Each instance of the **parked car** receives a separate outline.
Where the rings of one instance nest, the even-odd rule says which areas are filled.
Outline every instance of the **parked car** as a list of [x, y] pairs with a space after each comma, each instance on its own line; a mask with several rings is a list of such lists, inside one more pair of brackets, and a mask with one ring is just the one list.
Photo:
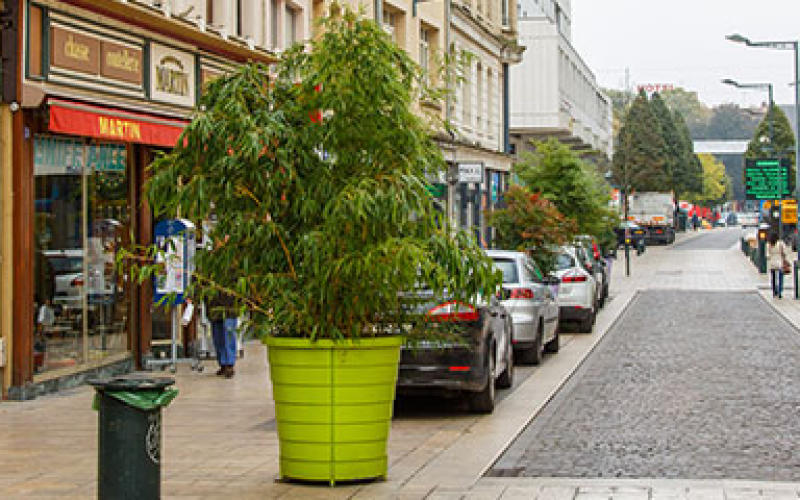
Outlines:
[[580, 330], [587, 332], [591, 331], [596, 318], [597, 308], [597, 286], [593, 274], [586, 270], [580, 261], [575, 246], [563, 246], [556, 258], [556, 275], [560, 280], [558, 299], [560, 322], [571, 321], [578, 321]]
[[575, 240], [582, 248], [588, 259], [589, 263], [587, 269], [592, 272], [598, 283], [598, 303], [599, 307], [603, 307], [608, 296], [610, 280], [610, 273], [605, 259], [601, 253], [598, 245], [593, 237], [589, 235], [578, 235]]
[[646, 230], [633, 222], [629, 221], [621, 223], [615, 230], [617, 237], [617, 242], [618, 246], [624, 246], [625, 242], [625, 235], [626, 229], [629, 229], [630, 245], [640, 253], [644, 252], [646, 245]]
[[491, 413], [495, 406], [495, 387], [508, 388], [513, 384], [513, 361], [511, 316], [497, 298], [491, 296], [487, 303], [468, 304], [452, 301], [438, 302], [421, 300], [418, 306], [426, 313], [426, 321], [421, 328], [428, 328], [433, 337], [440, 329], [443, 324], [456, 328], [457, 332], [437, 340], [427, 340], [404, 346], [401, 351], [397, 388], [399, 394], [418, 393], [433, 393], [445, 396], [463, 396], [467, 398], [472, 410], [481, 413]]
[[48, 272], [52, 277], [53, 283], [53, 303], [65, 309], [79, 309], [82, 305], [82, 292], [84, 284], [83, 273], [83, 249], [62, 249], [60, 250], [41, 250], [42, 264], [47, 266]]
[[542, 359], [543, 352], [558, 353], [560, 343], [558, 328], [559, 310], [555, 295], [550, 287], [556, 287], [559, 283], [558, 279], [545, 277], [538, 268], [532, 259], [522, 252], [498, 250], [490, 250], [486, 252], [493, 260], [496, 268], [503, 273], [503, 283], [500, 298], [501, 303], [512, 317], [512, 343], [515, 354], [522, 363], [539, 364]]

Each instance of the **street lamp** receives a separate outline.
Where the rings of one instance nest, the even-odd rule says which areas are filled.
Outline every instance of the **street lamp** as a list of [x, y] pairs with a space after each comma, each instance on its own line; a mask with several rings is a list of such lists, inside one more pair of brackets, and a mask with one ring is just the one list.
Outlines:
[[[773, 151], [776, 151], [774, 136], [774, 111], [773, 113], [774, 102], [773, 83], [741, 83], [731, 79], [724, 79], [721, 83], [743, 89], [749, 89], [768, 90], [768, 109], [767, 113], [768, 119], [768, 136], [767, 141]], [[783, 203], [781, 199], [779, 206], [778, 225], [778, 234], [779, 238], [783, 239], [783, 231], [782, 212]], [[782, 184], [779, 191], [783, 190]]]
[[[797, 191], [800, 187], [800, 168], [798, 168], [798, 162], [800, 162], [800, 41], [768, 41], [754, 42], [748, 38], [740, 34], [727, 35], [726, 39], [736, 43], [743, 43], [749, 47], [764, 48], [780, 50], [794, 50], [794, 77], [795, 99], [795, 175], [795, 197], [798, 198]], [[797, 223], [798, 232], [796, 237], [800, 239], [800, 216]], [[800, 244], [798, 244], [798, 257], [800, 260]], [[798, 294], [798, 290], [796, 290], [796, 297]]]

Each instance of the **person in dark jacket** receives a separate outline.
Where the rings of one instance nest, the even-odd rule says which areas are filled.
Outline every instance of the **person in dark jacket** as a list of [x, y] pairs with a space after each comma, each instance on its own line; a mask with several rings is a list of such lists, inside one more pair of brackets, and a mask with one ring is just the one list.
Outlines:
[[211, 323], [213, 341], [219, 368], [216, 374], [231, 379], [235, 373], [234, 368], [237, 352], [235, 301], [229, 295], [218, 293], [212, 299], [207, 302], [207, 315]]

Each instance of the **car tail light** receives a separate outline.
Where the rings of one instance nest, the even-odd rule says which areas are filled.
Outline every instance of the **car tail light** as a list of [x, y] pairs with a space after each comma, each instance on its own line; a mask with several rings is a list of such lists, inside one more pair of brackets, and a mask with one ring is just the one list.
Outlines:
[[79, 287], [83, 286], [83, 278], [78, 277], [71, 280], [70, 285], [74, 287]]
[[565, 276], [562, 278], [562, 282], [565, 283], [570, 283], [585, 282], [587, 281], [587, 277], [583, 275], [579, 275], [575, 276]]
[[427, 316], [431, 321], [440, 322], [478, 321], [479, 317], [478, 311], [472, 306], [462, 302], [456, 301], [450, 301], [434, 307], [428, 311]]
[[515, 288], [510, 290], [510, 299], [534, 299], [534, 293], [532, 289], [528, 288]]
[[596, 242], [593, 242], [592, 245], [593, 254], [595, 259], [596, 260], [600, 260], [600, 253]]
[[472, 367], [466, 366], [450, 366], [448, 371], [455, 372], [463, 372], [470, 371]]

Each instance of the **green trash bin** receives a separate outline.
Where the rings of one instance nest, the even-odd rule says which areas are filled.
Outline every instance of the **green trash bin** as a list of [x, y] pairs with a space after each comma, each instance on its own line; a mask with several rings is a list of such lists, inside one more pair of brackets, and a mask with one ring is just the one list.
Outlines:
[[119, 499], [156, 500], [160, 498], [161, 471], [161, 409], [169, 404], [178, 394], [178, 390], [172, 387], [174, 378], [131, 378], [121, 377], [89, 381], [96, 390], [93, 408], [99, 412], [98, 429], [98, 498], [102, 500], [109, 499]]

